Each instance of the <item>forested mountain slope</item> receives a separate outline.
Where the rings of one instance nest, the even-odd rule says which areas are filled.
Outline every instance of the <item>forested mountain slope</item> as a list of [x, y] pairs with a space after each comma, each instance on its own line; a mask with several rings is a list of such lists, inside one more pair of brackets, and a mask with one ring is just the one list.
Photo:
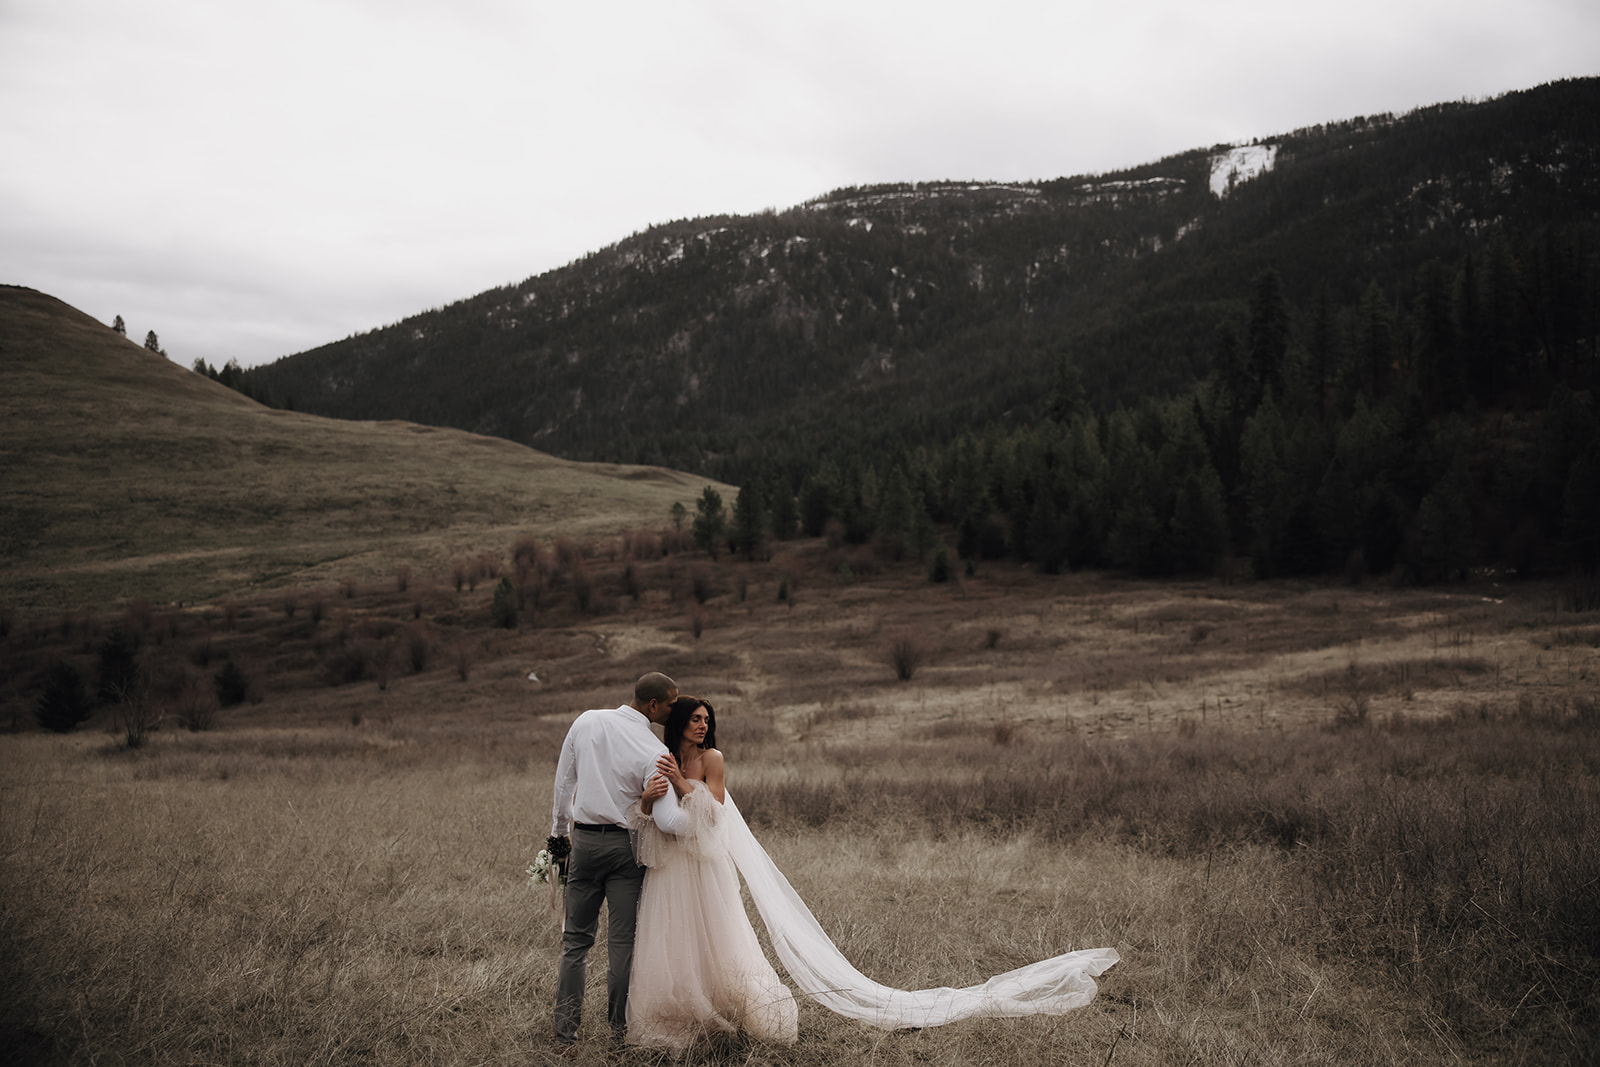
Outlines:
[[[1075, 363], [1089, 402], [1098, 407], [1183, 391], [1208, 372], [1215, 325], [1242, 316], [1251, 281], [1265, 267], [1280, 273], [1297, 344], [1315, 344], [1308, 321], [1320, 300], [1331, 310], [1354, 309], [1373, 283], [1390, 307], [1408, 307], [1419, 267], [1432, 258], [1451, 265], [1498, 234], [1516, 245], [1592, 235], [1600, 205], [1600, 80], [1562, 82], [1483, 103], [1441, 105], [1399, 117], [1358, 118], [1268, 138], [1274, 165], [1218, 196], [1211, 177], [1227, 146], [1194, 151], [1111, 175], [1066, 178], [1034, 185], [950, 183], [844, 189], [783, 212], [662, 224], [558, 270], [250, 371], [247, 380], [301, 410], [349, 418], [401, 418], [504, 436], [568, 457], [656, 462], [740, 479], [735, 454], [783, 462], [831, 450], [842, 456], [897, 436], [912, 444], [1041, 414], [1063, 354]], [[1576, 325], [1519, 323], [1538, 345], [1571, 345]], [[1570, 281], [1592, 297], [1592, 274]], [[1564, 253], [1593, 260], [1582, 243]]]
[[1257, 573], [1376, 572], [1434, 581], [1485, 564], [1527, 573], [1569, 566], [1592, 576], [1600, 562], [1600, 428], [1593, 395], [1600, 373], [1600, 80], [1583, 78], [1505, 96], [1301, 129], [1246, 146], [1212, 146], [1121, 172], [1029, 184], [937, 183], [844, 189], [780, 213], [664, 223], [559, 270], [248, 372], [246, 386], [307, 411], [459, 426], [574, 457], [659, 463], [745, 486], [740, 540], [838, 526], [847, 541], [875, 541], [889, 558], [932, 551], [938, 522], [957, 527], [957, 551], [969, 561], [1009, 553], [1046, 567], [1114, 565], [1153, 574], [1214, 569]]

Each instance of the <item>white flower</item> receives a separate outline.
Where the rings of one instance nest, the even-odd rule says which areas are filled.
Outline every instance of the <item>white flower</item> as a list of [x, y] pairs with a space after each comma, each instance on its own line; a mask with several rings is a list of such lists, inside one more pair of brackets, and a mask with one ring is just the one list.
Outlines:
[[[549, 885], [550, 879], [550, 872], [553, 862], [550, 852], [546, 850], [540, 850], [537, 854], [534, 861], [526, 870], [530, 888]], [[561, 874], [561, 885], [565, 884], [565, 875]]]

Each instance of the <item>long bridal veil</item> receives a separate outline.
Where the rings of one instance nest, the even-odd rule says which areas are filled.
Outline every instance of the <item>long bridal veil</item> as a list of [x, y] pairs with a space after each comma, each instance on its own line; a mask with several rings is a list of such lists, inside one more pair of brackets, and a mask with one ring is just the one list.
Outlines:
[[729, 854], [744, 879], [777, 953], [799, 990], [835, 1013], [885, 1029], [931, 1027], [971, 1017], [1004, 1017], [1063, 1013], [1089, 1004], [1098, 990], [1094, 979], [1120, 960], [1112, 948], [1081, 950], [1050, 958], [994, 977], [978, 986], [910, 991], [889, 988], [867, 978], [847, 961], [750, 831], [729, 794], [724, 807]]

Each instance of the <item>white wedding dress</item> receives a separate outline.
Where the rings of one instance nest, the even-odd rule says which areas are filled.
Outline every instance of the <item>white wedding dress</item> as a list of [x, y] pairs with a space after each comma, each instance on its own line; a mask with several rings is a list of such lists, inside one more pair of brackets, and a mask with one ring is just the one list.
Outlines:
[[796, 1002], [765, 956], [745, 912], [737, 875], [726, 844], [729, 815], [737, 820], [737, 809], [718, 803], [708, 787], [698, 781], [679, 803], [690, 818], [690, 829], [678, 835], [662, 834], [636, 804], [629, 813], [630, 829], [637, 831], [637, 857], [647, 868], [639, 909], [627, 1010], [627, 1044], [681, 1052], [710, 1032], [744, 1032], [764, 1042], [793, 1043], [797, 1037], [798, 1013]]
[[750, 831], [729, 794], [720, 806], [701, 783], [683, 801], [693, 816], [694, 830], [676, 839], [659, 832], [647, 817], [638, 817], [640, 861], [649, 866], [640, 907], [628, 1013], [628, 1042], [682, 1049], [702, 1032], [743, 1030], [762, 1040], [794, 1042], [797, 1016], [794, 1001], [762, 954], [745, 914], [733, 868], [742, 875], [775, 949], [797, 989], [833, 1012], [884, 1029], [931, 1027], [967, 1018], [1060, 1014], [1088, 1005], [1097, 992], [1095, 979], [1120, 960], [1115, 948], [1073, 951], [998, 975], [977, 986], [912, 991], [889, 988], [867, 978], [845, 959]]

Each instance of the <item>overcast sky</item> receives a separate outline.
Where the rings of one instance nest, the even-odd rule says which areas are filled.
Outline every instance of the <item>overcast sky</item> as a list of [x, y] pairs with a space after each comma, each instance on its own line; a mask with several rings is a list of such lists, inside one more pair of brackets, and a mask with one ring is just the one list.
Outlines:
[[136, 340], [152, 328], [175, 361], [262, 363], [549, 270], [661, 221], [791, 206], [844, 185], [939, 179], [1031, 180], [1122, 169], [1198, 146], [1251, 140], [1315, 123], [1501, 93], [1600, 71], [1600, 4], [1590, 0], [1346, 0], [1342, 2], [1152, 0], [952, 3], [935, 0], [647, 0], [0, 0], [0, 281], [40, 289], [107, 323], [120, 313]]

